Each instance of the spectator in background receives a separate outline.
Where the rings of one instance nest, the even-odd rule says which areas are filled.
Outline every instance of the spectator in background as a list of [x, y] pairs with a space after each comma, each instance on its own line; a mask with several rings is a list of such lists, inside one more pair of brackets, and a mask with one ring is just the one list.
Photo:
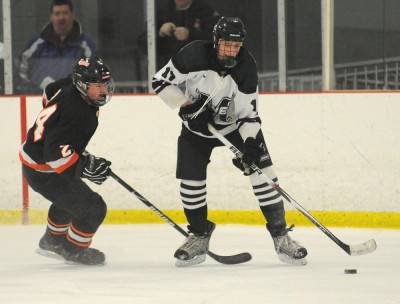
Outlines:
[[158, 35], [157, 46], [157, 56], [158, 68], [164, 66], [173, 55], [182, 47], [192, 41], [197, 40], [209, 40], [211, 36], [212, 28], [219, 16], [219, 13], [201, 0], [170, 0], [165, 8], [158, 13], [156, 34]]
[[21, 82], [18, 91], [31, 92], [40, 92], [50, 83], [65, 77], [71, 73], [73, 64], [81, 57], [89, 57], [95, 54], [95, 45], [93, 41], [82, 32], [81, 25], [75, 20], [74, 15], [73, 6], [71, 0], [53, 0], [50, 9], [50, 22], [46, 25], [38, 36], [31, 40], [21, 55], [19, 69], [19, 75]]

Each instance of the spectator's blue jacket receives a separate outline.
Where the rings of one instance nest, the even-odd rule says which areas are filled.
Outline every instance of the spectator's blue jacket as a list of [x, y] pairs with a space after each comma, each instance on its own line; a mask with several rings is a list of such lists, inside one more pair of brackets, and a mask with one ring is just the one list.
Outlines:
[[61, 42], [55, 33], [51, 22], [44, 27], [39, 36], [32, 39], [21, 55], [21, 60], [19, 70], [19, 76], [24, 83], [35, 87], [34, 91], [43, 90], [46, 85], [54, 81], [65, 77], [71, 73], [73, 65], [79, 57], [84, 56], [89, 57], [95, 54], [95, 44], [89, 37], [82, 33], [80, 24], [76, 21], [74, 21], [73, 29], [64, 42]]

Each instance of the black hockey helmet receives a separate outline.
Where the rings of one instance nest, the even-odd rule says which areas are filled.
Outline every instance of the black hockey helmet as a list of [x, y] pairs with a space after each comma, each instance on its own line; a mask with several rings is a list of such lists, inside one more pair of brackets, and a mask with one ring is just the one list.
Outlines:
[[[236, 41], [243, 42], [247, 33], [244, 27], [244, 25], [241, 19], [237, 17], [226, 17], [222, 16], [215, 25], [213, 29], [213, 40], [214, 48], [218, 51], [218, 44], [220, 39], [228, 41]], [[227, 57], [226, 59], [220, 60], [222, 65], [225, 67], [230, 68], [234, 67], [237, 63], [236, 57]]]
[[111, 98], [112, 94], [114, 90], [114, 86], [110, 71], [107, 65], [103, 61], [100, 57], [94, 56], [89, 57], [81, 57], [76, 63], [73, 68], [72, 77], [73, 83], [76, 88], [83, 96], [87, 97], [87, 92], [90, 84], [99, 84], [99, 83], [107, 85], [107, 94], [102, 95], [99, 100], [91, 100], [87, 98], [89, 103], [95, 106], [102, 106], [108, 102]]

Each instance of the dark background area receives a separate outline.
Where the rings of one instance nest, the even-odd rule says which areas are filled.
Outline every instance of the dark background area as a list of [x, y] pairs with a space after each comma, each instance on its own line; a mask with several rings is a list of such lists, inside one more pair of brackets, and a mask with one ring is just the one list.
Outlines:
[[[81, 22], [83, 29], [97, 44], [98, 52], [110, 65], [117, 82], [147, 80], [146, 57], [139, 51], [137, 45], [137, 38], [145, 29], [146, 9], [144, 0], [73, 0], [77, 20]], [[397, 56], [400, 52], [400, 0], [335, 0], [335, 63], [346, 63]], [[248, 34], [246, 44], [257, 60], [259, 72], [271, 72], [277, 70], [278, 60], [277, 37], [277, 0], [203, 0], [212, 6], [222, 15], [240, 17], [245, 23]], [[287, 0], [287, 57], [289, 70], [321, 66], [321, 0], [307, 0], [301, 1]], [[13, 54], [16, 59], [29, 40], [48, 22], [50, 0], [12, 0], [12, 8]], [[157, 5], [163, 6], [169, 0], [157, 0]]]

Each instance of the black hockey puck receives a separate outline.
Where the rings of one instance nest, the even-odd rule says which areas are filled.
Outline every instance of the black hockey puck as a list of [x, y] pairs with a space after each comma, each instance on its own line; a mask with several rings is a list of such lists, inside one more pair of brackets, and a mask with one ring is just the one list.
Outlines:
[[345, 269], [344, 272], [346, 274], [357, 274], [357, 269]]

